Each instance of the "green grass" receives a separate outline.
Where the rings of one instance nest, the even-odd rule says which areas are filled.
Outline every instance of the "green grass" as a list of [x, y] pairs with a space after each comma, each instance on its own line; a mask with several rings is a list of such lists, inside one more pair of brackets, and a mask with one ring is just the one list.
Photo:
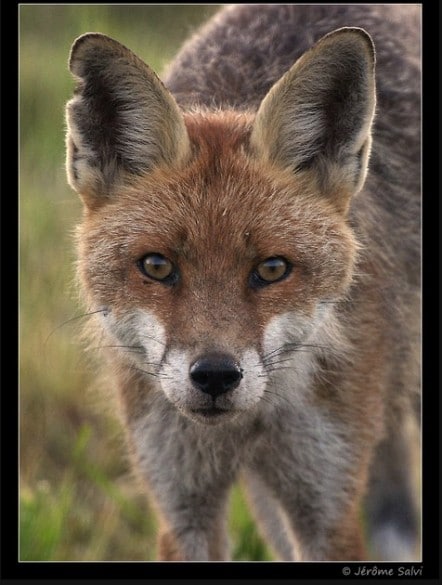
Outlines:
[[[115, 37], [135, 51], [159, 73], [185, 38], [215, 7], [197, 6], [21, 5], [20, 10], [20, 484], [20, 557], [21, 561], [64, 560], [150, 560], [155, 556], [155, 519], [142, 491], [133, 478], [127, 461], [121, 427], [108, 408], [104, 408], [95, 384], [95, 372], [89, 367], [78, 338], [82, 319], [70, 320], [81, 313], [75, 294], [72, 232], [81, 215], [81, 202], [67, 185], [64, 167], [64, 107], [74, 85], [66, 66], [72, 40], [84, 32], [99, 31]], [[230, 517], [234, 559], [269, 559], [248, 513], [240, 489], [234, 489]]]

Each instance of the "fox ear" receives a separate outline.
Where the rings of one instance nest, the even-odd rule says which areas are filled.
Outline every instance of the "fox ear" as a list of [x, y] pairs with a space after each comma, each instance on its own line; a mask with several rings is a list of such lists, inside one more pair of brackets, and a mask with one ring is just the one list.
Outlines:
[[257, 114], [251, 136], [251, 145], [257, 154], [282, 167], [293, 170], [310, 169], [314, 172], [323, 193], [333, 199], [333, 203], [344, 213], [347, 209], [350, 196], [360, 190], [364, 182], [371, 142], [371, 128], [375, 106], [375, 80], [374, 76], [375, 54], [371, 38], [364, 30], [357, 28], [341, 28], [327, 35], [301, 57], [294, 65], [272, 88], [262, 102]]
[[124, 181], [125, 176], [149, 171], [161, 164], [180, 164], [188, 155], [190, 149], [188, 136], [181, 113], [174, 99], [153, 71], [129, 50], [119, 43], [104, 35], [90, 32], [78, 38], [72, 47], [69, 63], [70, 70], [78, 81], [74, 96], [67, 104], [67, 171], [70, 184], [83, 198], [87, 205], [98, 205], [112, 194], [113, 189]]

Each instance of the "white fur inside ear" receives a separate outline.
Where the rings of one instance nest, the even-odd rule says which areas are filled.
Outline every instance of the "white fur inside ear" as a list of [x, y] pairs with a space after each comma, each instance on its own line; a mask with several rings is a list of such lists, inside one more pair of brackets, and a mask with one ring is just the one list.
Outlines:
[[293, 171], [306, 168], [314, 168], [324, 192], [336, 190], [336, 179], [352, 193], [356, 193], [364, 184], [371, 141], [371, 128], [375, 108], [374, 49], [369, 36], [362, 29], [338, 29], [324, 37], [309, 51], [302, 56], [293, 66], [272, 88], [262, 102], [257, 114], [251, 136], [251, 145], [257, 156]]
[[91, 33], [78, 38], [71, 51], [70, 68], [78, 83], [74, 97], [68, 102], [66, 111], [67, 129], [67, 171], [70, 185], [84, 196], [100, 197], [111, 195], [117, 186], [126, 176], [150, 171], [161, 165], [180, 166], [190, 155], [190, 143], [183, 117], [173, 97], [152, 70], [123, 45], [104, 35]]

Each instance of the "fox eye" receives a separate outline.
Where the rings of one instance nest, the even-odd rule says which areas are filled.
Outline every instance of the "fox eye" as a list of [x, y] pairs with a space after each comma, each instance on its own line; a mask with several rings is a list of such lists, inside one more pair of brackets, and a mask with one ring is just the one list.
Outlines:
[[290, 263], [281, 257], [271, 257], [258, 264], [255, 270], [252, 274], [252, 285], [257, 286], [262, 286], [280, 281], [289, 275], [292, 267]]
[[139, 260], [138, 265], [143, 274], [155, 280], [171, 284], [175, 281], [177, 274], [174, 266], [171, 261], [161, 254], [157, 253], [150, 253]]

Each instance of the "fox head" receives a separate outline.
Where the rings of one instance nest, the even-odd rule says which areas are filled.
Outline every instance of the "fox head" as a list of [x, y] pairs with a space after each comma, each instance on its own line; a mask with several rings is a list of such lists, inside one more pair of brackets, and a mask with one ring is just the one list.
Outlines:
[[69, 65], [78, 85], [67, 107], [67, 168], [69, 183], [84, 201], [84, 219], [78, 231], [79, 276], [89, 309], [97, 312], [100, 327], [122, 363], [145, 382], [150, 392], [161, 392], [187, 417], [205, 423], [220, 423], [269, 406], [270, 380], [277, 378], [282, 393], [287, 385], [301, 388], [315, 354], [302, 349], [339, 343], [339, 329], [332, 303], [344, 297], [350, 286], [358, 243], [346, 219], [351, 199], [364, 184], [371, 141], [370, 134], [375, 105], [374, 50], [369, 34], [358, 28], [343, 28], [329, 34], [303, 55], [266, 95], [257, 111], [181, 111], [170, 93], [147, 65], [116, 41], [97, 33], [83, 35], [73, 44]]

